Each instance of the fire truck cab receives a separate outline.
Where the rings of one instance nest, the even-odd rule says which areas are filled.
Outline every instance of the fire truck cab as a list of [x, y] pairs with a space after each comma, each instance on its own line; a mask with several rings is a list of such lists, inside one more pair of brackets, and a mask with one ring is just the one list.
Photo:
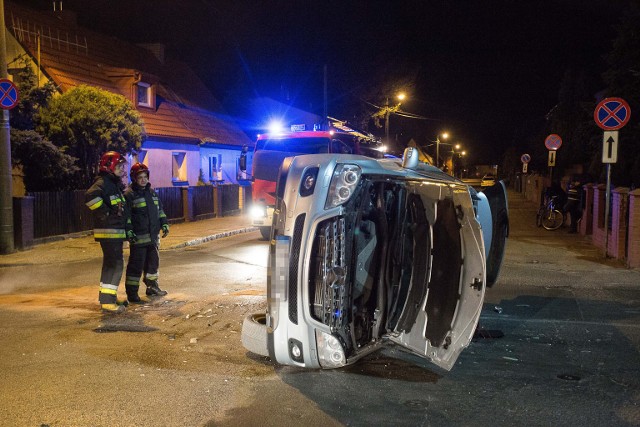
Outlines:
[[269, 239], [275, 204], [276, 184], [279, 169], [285, 158], [308, 154], [334, 153], [339, 154], [357, 154], [375, 158], [383, 158], [384, 154], [380, 143], [372, 137], [342, 126], [342, 129], [334, 129], [326, 131], [314, 131], [282, 132], [258, 135], [253, 156], [252, 169], [253, 180], [252, 189], [252, 206], [251, 211], [252, 225], [259, 228], [263, 239]]

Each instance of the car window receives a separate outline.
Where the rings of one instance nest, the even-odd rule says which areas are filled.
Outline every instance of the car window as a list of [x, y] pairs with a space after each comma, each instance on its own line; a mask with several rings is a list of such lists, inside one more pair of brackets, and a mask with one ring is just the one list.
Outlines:
[[332, 153], [343, 154], [353, 154], [353, 152], [352, 148], [347, 145], [347, 143], [337, 139], [333, 139], [331, 142], [331, 151]]

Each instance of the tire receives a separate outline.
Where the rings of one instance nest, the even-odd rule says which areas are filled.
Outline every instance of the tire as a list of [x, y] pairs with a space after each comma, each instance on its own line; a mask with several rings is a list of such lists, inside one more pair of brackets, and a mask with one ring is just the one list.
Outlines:
[[264, 240], [269, 240], [270, 238], [271, 231], [271, 227], [259, 227], [261, 235]]
[[257, 313], [246, 316], [243, 322], [241, 337], [241, 341], [246, 350], [252, 353], [263, 356], [269, 356], [267, 344], [266, 313]]
[[486, 269], [487, 287], [492, 287], [498, 279], [499, 273], [503, 262], [507, 239], [509, 232], [508, 217], [504, 212], [499, 217], [498, 226], [494, 228], [492, 238], [488, 261]]
[[562, 212], [556, 209], [552, 211], [546, 211], [542, 220], [543, 227], [547, 230], [555, 230], [559, 228], [563, 225], [564, 221], [564, 216]]

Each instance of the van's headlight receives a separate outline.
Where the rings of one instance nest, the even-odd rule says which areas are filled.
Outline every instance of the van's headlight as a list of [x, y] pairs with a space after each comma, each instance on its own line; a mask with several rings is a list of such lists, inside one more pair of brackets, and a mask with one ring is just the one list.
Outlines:
[[347, 202], [352, 195], [355, 189], [361, 175], [361, 170], [359, 166], [347, 164], [338, 164], [335, 169], [332, 177], [326, 202], [325, 209], [327, 209], [339, 206]]
[[318, 355], [320, 365], [324, 368], [338, 368], [346, 365], [346, 359], [343, 348], [338, 339], [332, 335], [321, 331], [315, 330]]
[[256, 219], [263, 218], [267, 216], [267, 209], [265, 205], [263, 204], [256, 203], [252, 205], [250, 212], [251, 217]]

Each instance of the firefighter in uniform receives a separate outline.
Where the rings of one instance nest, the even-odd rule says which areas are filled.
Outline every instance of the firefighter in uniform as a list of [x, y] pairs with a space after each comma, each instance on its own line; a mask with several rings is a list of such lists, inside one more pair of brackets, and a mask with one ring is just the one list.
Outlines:
[[160, 199], [149, 183], [149, 169], [145, 164], [137, 163], [132, 166], [130, 173], [131, 183], [125, 192], [125, 198], [131, 209], [131, 220], [132, 230], [137, 239], [130, 245], [130, 254], [126, 271], [126, 280], [125, 285], [128, 301], [132, 303], [142, 303], [138, 293], [141, 277], [146, 285], [146, 296], [165, 296], [167, 292], [159, 288], [158, 282], [159, 272], [159, 234], [162, 230], [162, 238], [166, 237], [169, 232], [169, 226]]
[[99, 173], [91, 187], [85, 193], [86, 204], [93, 214], [94, 222], [94, 239], [100, 243], [103, 254], [103, 260], [100, 280], [99, 301], [104, 312], [120, 313], [124, 311], [125, 307], [117, 303], [117, 291], [122, 275], [124, 265], [123, 250], [123, 243], [127, 238], [127, 224], [129, 220], [129, 212], [123, 193], [124, 186], [121, 179], [125, 174], [125, 159], [119, 152], [109, 151], [102, 155], [99, 165]]

